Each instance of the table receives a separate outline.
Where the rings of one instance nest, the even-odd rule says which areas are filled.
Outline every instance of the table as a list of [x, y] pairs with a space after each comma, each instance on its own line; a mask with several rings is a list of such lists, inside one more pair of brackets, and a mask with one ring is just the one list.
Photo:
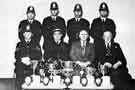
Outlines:
[[[109, 90], [113, 89], [113, 86], [110, 81], [110, 77], [108, 76], [106, 76], [102, 77], [103, 81], [101, 85], [101, 86], [98, 87], [94, 82], [94, 77], [92, 76], [87, 76], [88, 80], [88, 83], [86, 87], [82, 86], [80, 83], [80, 77], [78, 76], [73, 76], [73, 83], [72, 81], [73, 85], [72, 83], [69, 87], [70, 88], [73, 90]], [[66, 88], [66, 85], [62, 82], [64, 81], [60, 79], [60, 76], [56, 76], [52, 77], [54, 78], [53, 84], [52, 82], [48, 82], [50, 83], [46, 86], [42, 83], [40, 83], [40, 76], [36, 75], [31, 76], [33, 77], [33, 81], [30, 86], [28, 86], [24, 83], [22, 86], [23, 89], [26, 90], [63, 90], [61, 89]]]

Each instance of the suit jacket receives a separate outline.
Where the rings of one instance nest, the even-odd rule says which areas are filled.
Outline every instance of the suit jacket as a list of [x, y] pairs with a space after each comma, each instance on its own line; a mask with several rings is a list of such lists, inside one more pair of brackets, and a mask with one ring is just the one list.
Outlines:
[[[99, 59], [97, 60], [103, 64], [106, 62], [110, 62], [111, 64], [115, 64], [116, 62], [121, 61], [122, 62], [122, 66], [120, 67], [126, 67], [127, 64], [126, 59], [123, 53], [119, 44], [114, 42], [111, 42], [111, 48], [110, 46], [111, 55], [110, 56], [106, 56], [107, 52], [106, 49], [107, 51], [105, 44], [102, 44], [101, 46], [101, 44], [97, 46], [102, 49], [97, 50], [95, 54], [97, 59]], [[99, 51], [100, 50], [102, 51]]]
[[103, 22], [100, 17], [95, 19], [94, 19], [91, 25], [91, 33], [90, 31], [91, 36], [95, 39], [102, 39], [103, 34], [105, 30], [110, 30], [112, 32], [113, 36], [114, 39], [116, 35], [116, 27], [114, 21], [112, 19], [106, 18], [106, 20], [107, 21]]
[[64, 37], [63, 35], [64, 38], [66, 32], [66, 28], [65, 21], [62, 17], [58, 16], [56, 17], [56, 21], [53, 20], [51, 16], [47, 16], [49, 17], [44, 18], [42, 25], [42, 33], [44, 37], [44, 40], [52, 40], [53, 38], [52, 39], [53, 34], [52, 36], [53, 32], [51, 31], [56, 28], [59, 28], [63, 30]]
[[93, 62], [95, 58], [94, 45], [92, 43], [88, 43], [88, 41], [85, 48], [85, 53], [82, 53], [82, 49], [83, 50], [81, 46], [81, 42], [79, 40], [78, 42], [74, 42], [72, 45], [70, 52], [70, 58], [74, 61], [82, 61], [83, 62], [88, 61]]
[[55, 44], [57, 43], [53, 40], [54, 41], [46, 41], [48, 42], [44, 43], [43, 47], [44, 51], [44, 59], [47, 60], [50, 58], [60, 59], [64, 60], [68, 60], [69, 58], [69, 54], [68, 56], [69, 51], [69, 47], [66, 43], [62, 42], [59, 44]]
[[69, 42], [71, 42], [79, 40], [78, 35], [78, 34], [80, 31], [80, 30], [84, 29], [88, 30], [89, 33], [89, 29], [90, 25], [88, 21], [89, 20], [87, 20], [83, 18], [82, 17], [78, 23], [75, 19], [76, 18], [71, 18], [73, 19], [68, 20], [67, 25], [67, 33], [69, 37]]
[[39, 44], [40, 43], [41, 35], [42, 34], [41, 31], [41, 23], [39, 21], [35, 20], [34, 19], [32, 23], [31, 23], [27, 20], [22, 20], [19, 25], [18, 30], [19, 28], [19, 34], [18, 32], [19, 36], [18, 34], [20, 40], [23, 41], [24, 41], [24, 37], [23, 34], [26, 30], [27, 25], [30, 25], [30, 31], [33, 33], [32, 40], [36, 42], [35, 43]]

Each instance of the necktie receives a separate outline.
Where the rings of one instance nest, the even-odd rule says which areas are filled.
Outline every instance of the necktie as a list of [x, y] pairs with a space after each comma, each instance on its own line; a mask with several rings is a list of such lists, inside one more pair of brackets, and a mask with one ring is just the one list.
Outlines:
[[103, 24], [104, 23], [104, 19], [102, 19]]
[[106, 56], [111, 56], [111, 50], [108, 42], [106, 49]]
[[51, 18], [54, 20], [52, 21], [56, 21], [56, 17]]
[[84, 57], [85, 51], [85, 42], [83, 40], [82, 49], [82, 54]]

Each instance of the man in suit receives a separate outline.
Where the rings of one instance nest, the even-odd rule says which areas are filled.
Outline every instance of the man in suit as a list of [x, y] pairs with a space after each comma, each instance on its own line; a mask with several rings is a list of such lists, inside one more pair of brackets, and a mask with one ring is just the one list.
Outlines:
[[[110, 30], [112, 32], [113, 38], [114, 39], [116, 35], [116, 26], [113, 20], [109, 18], [108, 19], [109, 13], [109, 9], [106, 3], [105, 2], [101, 3], [101, 4], [99, 8], [100, 17], [94, 19], [91, 25], [91, 28], [90, 35], [94, 38], [94, 42], [96, 47], [95, 49], [100, 50], [98, 49], [102, 49], [96, 46], [97, 45], [98, 45], [102, 43], [103, 43], [103, 41], [102, 37], [105, 30]], [[100, 52], [95, 52], [98, 53], [100, 54]]]
[[[101, 45], [100, 43], [99, 47], [102, 48], [99, 50], [102, 50], [102, 54], [98, 55], [98, 57], [96, 57], [101, 64], [101, 67], [103, 71], [103, 74], [108, 75], [112, 76], [111, 77], [111, 80], [114, 85], [114, 89], [119, 90], [126, 90], [130, 88], [132, 86], [130, 86], [132, 81], [132, 77], [128, 74], [127, 63], [126, 59], [121, 49], [119, 44], [114, 42], [113, 37], [113, 35], [111, 31], [110, 30], [106, 30], [103, 34], [103, 36], [104, 44]], [[97, 54], [96, 52], [95, 54]]]
[[36, 44], [39, 44], [40, 43], [41, 35], [41, 23], [39, 21], [35, 20], [35, 16], [36, 16], [35, 10], [33, 6], [29, 6], [27, 9], [27, 19], [26, 20], [22, 20], [19, 25], [19, 34], [18, 32], [19, 36], [18, 34], [20, 41], [25, 41], [24, 38], [25, 40], [23, 33], [24, 32], [27, 30], [26, 28], [30, 29], [32, 33], [32, 37], [30, 38], [34, 41], [35, 41]]
[[76, 4], [74, 8], [74, 13], [75, 17], [69, 20], [68, 19], [67, 26], [67, 33], [69, 37], [69, 43], [71, 43], [75, 41], [79, 40], [78, 35], [77, 34], [83, 29], [90, 31], [89, 30], [90, 25], [88, 21], [89, 20], [87, 20], [83, 18], [82, 17], [83, 13], [82, 6], [80, 4]]
[[69, 53], [69, 46], [65, 43], [64, 43], [62, 39], [63, 35], [63, 30], [62, 30], [58, 28], [57, 28], [53, 30], [52, 36], [53, 40], [49, 41], [46, 42], [43, 46], [44, 52], [45, 50], [44, 54], [44, 58], [46, 62], [51, 62], [47, 60], [50, 60], [52, 57], [52, 60], [56, 60], [54, 59], [59, 60], [68, 60], [69, 58], [68, 51]]
[[59, 29], [63, 30], [63, 37], [64, 37], [66, 32], [66, 28], [65, 21], [62, 17], [58, 16], [59, 12], [59, 8], [57, 3], [56, 2], [52, 2], [50, 8], [51, 16], [47, 16], [49, 17], [44, 18], [42, 25], [42, 32], [44, 39], [44, 43], [47, 41], [53, 40], [52, 35], [52, 30], [56, 28], [61, 28]]
[[24, 82], [26, 76], [31, 76], [29, 75], [33, 74], [33, 68], [31, 66], [32, 62], [36, 61], [34, 62], [36, 62], [40, 60], [41, 60], [42, 56], [41, 49], [39, 45], [34, 43], [36, 42], [34, 40], [33, 42], [32, 35], [32, 31], [31, 33], [30, 29], [27, 29], [24, 33], [23, 31], [24, 41], [21, 41], [17, 44], [15, 54], [15, 58], [16, 60], [15, 65], [15, 69], [14, 71], [16, 75], [16, 84], [18, 89], [21, 90], [21, 86]]
[[91, 67], [91, 71], [93, 71], [95, 66], [94, 65], [95, 56], [94, 45], [91, 43], [90, 43], [87, 41], [89, 36], [87, 30], [81, 30], [79, 34], [79, 39], [81, 40], [72, 43], [71, 49], [70, 51], [70, 55], [71, 61], [72, 59], [74, 63], [75, 61], [76, 65], [75, 68], [74, 68], [76, 72], [76, 74], [79, 74], [79, 72], [82, 68], [84, 71], [86, 67]]

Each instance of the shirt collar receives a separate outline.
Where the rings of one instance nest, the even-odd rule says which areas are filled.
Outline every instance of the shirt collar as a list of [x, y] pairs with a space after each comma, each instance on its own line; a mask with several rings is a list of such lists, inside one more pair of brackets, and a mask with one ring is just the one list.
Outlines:
[[108, 44], [110, 48], [111, 46], [111, 42], [107, 43], [105, 42], [106, 49]]
[[80, 41], [81, 43], [81, 47], [85, 47], [87, 43], [87, 41], [80, 40], [82, 41]]

